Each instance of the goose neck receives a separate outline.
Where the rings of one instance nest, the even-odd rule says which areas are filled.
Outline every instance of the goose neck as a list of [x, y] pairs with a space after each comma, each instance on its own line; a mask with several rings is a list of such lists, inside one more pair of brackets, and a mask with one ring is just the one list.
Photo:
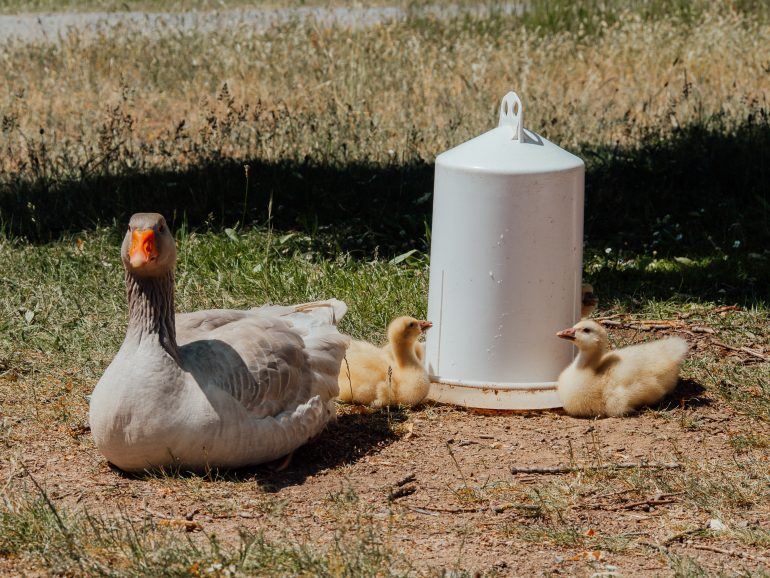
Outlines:
[[175, 330], [174, 299], [174, 279], [173, 272], [169, 272], [165, 275], [156, 277], [139, 277], [127, 271], [126, 276], [126, 284], [129, 312], [129, 319], [127, 335], [136, 337], [140, 341], [145, 337], [156, 336], [162, 347], [173, 357], [177, 358], [177, 348]]
[[580, 350], [578, 355], [575, 360], [575, 365], [580, 368], [594, 368], [599, 365], [605, 352], [604, 348], [600, 347], [590, 349]]
[[413, 340], [401, 340], [391, 341], [391, 345], [395, 361], [397, 366], [403, 368], [420, 366], [421, 364], [415, 353], [415, 344]]

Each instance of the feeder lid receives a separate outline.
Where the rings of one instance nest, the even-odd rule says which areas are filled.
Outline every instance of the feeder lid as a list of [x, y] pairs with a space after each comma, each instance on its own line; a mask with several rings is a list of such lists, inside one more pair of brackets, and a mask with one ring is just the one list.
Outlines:
[[436, 165], [474, 171], [508, 174], [526, 174], [556, 172], [581, 167], [585, 164], [580, 158], [568, 152], [537, 134], [523, 128], [523, 113], [521, 101], [515, 92], [510, 92], [501, 100], [499, 122], [497, 127], [457, 146], [439, 155], [436, 160]]

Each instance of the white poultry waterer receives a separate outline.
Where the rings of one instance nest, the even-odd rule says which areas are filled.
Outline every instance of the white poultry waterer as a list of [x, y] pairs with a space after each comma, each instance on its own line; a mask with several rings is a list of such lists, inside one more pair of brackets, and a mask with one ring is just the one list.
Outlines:
[[513, 91], [502, 99], [498, 127], [439, 155], [436, 160], [433, 210], [428, 317], [435, 325], [426, 338], [426, 364], [432, 383], [429, 398], [439, 402], [489, 409], [544, 409], [562, 406], [555, 387], [558, 375], [573, 359], [572, 347], [555, 337], [556, 332], [572, 325], [579, 318], [581, 294], [584, 185], [584, 161], [522, 126], [522, 102]]

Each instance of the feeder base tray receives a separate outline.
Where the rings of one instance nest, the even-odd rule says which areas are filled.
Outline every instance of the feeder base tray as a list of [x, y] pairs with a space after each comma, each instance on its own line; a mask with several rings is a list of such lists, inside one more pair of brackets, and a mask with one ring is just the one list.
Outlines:
[[436, 402], [474, 408], [501, 410], [531, 410], [561, 408], [562, 404], [558, 395], [556, 382], [503, 384], [449, 380], [436, 376], [431, 376], [431, 387], [427, 398]]

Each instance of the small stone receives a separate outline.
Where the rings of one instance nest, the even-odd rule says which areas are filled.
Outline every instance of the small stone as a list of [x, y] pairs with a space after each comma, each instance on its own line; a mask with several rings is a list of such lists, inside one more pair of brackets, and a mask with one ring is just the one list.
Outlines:
[[708, 526], [710, 530], [719, 532], [727, 530], [727, 526], [719, 519], [710, 519], [708, 522]]

